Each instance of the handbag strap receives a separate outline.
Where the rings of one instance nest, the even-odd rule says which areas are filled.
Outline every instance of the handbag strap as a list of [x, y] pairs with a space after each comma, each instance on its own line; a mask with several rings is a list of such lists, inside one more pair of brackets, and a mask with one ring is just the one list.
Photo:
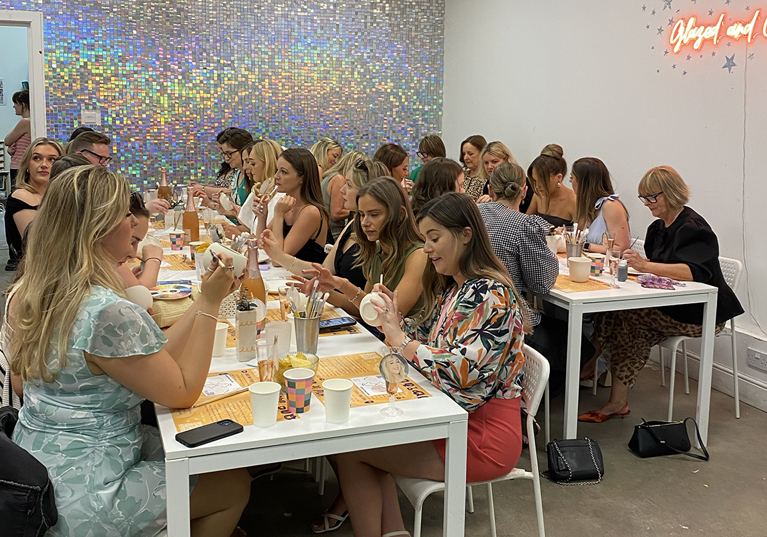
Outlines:
[[645, 428], [653, 438], [655, 441], [669, 449], [679, 454], [685, 455], [699, 460], [708, 461], [710, 457], [700, 435], [699, 429], [697, 423], [694, 418], [688, 417], [682, 422], [685, 427], [688, 420], [692, 421], [695, 427], [696, 435], [704, 455], [700, 455], [679, 450], [659, 438], [653, 430], [652, 426], [649, 425], [643, 417], [642, 421]]
[[597, 481], [582, 481], [574, 482], [572, 481], [573, 473], [571, 468], [566, 458], [561, 451], [556, 440], [551, 440], [559, 456], [563, 461], [569, 473], [569, 477], [567, 481], [555, 481], [558, 485], [573, 486], [594, 485], [600, 483], [602, 479], [602, 474], [596, 461], [593, 451], [592, 440], [587, 437], [585, 439], [588, 443], [591, 458], [598, 476]]

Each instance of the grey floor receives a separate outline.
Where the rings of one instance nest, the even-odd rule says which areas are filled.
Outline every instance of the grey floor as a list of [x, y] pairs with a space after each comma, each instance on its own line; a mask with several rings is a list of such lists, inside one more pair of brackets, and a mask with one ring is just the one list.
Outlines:
[[[644, 419], [666, 419], [667, 388], [660, 387], [658, 368], [648, 364], [630, 395], [631, 415], [623, 420], [615, 419], [602, 424], [580, 424], [579, 435], [597, 440], [603, 452], [605, 464], [605, 480], [597, 486], [562, 486], [543, 481], [542, 489], [546, 530], [548, 536], [670, 536], [703, 535], [756, 537], [767, 535], [767, 414], [742, 403], [740, 420], [734, 419], [732, 398], [716, 391], [712, 393], [709, 441], [710, 462], [704, 462], [678, 456], [642, 460], [635, 457], [626, 447], [635, 424]], [[279, 536], [312, 535], [309, 525], [332, 501], [337, 490], [336, 481], [330, 477], [324, 497], [319, 497], [317, 485], [300, 463], [292, 463], [272, 478], [262, 478], [254, 483], [251, 502], [242, 519], [242, 525], [250, 536]], [[501, 483], [494, 488], [498, 535], [537, 536], [531, 481]], [[486, 496], [482, 489], [475, 492], [475, 513], [466, 516], [466, 536], [489, 536]], [[429, 537], [441, 535], [442, 497], [434, 494], [425, 504], [423, 535]], [[684, 395], [682, 382], [676, 382], [675, 417], [695, 416], [697, 383], [691, 381], [691, 395]], [[588, 390], [581, 390], [580, 411], [601, 407], [608, 396], [608, 389], [602, 388], [595, 398]], [[5, 288], [15, 273], [2, 271], [8, 256], [4, 233], [0, 231], [0, 287]], [[556, 438], [562, 431], [562, 401], [560, 397], [552, 401], [552, 435]], [[401, 502], [406, 524], [412, 525], [413, 510], [403, 496]], [[542, 468], [546, 467], [543, 434], [538, 437], [538, 455]], [[348, 521], [335, 535], [345, 537], [353, 535]], [[519, 464], [529, 468], [529, 453], [525, 451]]]

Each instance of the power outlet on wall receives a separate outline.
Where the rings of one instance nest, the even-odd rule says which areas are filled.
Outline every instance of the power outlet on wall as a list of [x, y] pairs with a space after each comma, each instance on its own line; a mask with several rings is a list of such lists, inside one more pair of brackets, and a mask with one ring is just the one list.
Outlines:
[[757, 369], [767, 372], [767, 353], [761, 352], [751, 348], [747, 348], [747, 364]]

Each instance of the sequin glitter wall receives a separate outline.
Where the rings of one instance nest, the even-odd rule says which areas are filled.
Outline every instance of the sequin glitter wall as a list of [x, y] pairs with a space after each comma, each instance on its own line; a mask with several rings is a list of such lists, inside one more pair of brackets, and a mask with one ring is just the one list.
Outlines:
[[421, 136], [441, 130], [443, 59], [444, 0], [374, 1], [363, 2], [238, 0], [220, 2], [147, 0], [140, 2], [77, 0], [68, 2], [0, 0], [0, 8], [44, 12], [48, 136], [64, 141], [79, 123], [81, 108], [99, 108], [102, 113], [102, 130], [113, 139], [113, 170], [127, 175], [140, 186], [156, 180], [160, 166], [168, 166], [174, 181], [211, 179], [219, 163], [213, 142], [216, 132], [227, 126], [244, 127], [256, 136], [272, 138], [284, 145], [310, 147], [321, 135], [336, 139], [347, 149], [356, 149], [372, 154], [379, 144], [390, 141], [401, 144], [413, 157]]

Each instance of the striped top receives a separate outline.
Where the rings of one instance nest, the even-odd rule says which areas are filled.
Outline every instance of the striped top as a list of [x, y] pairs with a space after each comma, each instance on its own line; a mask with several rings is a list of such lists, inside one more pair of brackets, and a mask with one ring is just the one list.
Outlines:
[[10, 169], [18, 170], [20, 166], [22, 158], [25, 152], [29, 146], [31, 142], [31, 137], [29, 133], [26, 133], [19, 138], [14, 144], [15, 146], [15, 151], [11, 158], [10, 165]]

